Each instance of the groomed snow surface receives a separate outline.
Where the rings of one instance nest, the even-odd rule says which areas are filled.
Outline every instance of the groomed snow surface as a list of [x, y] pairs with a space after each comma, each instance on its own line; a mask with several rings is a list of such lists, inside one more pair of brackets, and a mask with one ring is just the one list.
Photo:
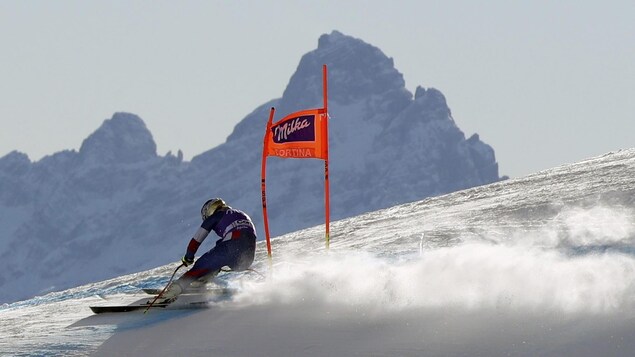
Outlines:
[[195, 356], [429, 356], [439, 355], [484, 356], [512, 355], [629, 356], [635, 354], [635, 195], [635, 150], [624, 150], [529, 176], [391, 208], [332, 223], [331, 250], [324, 249], [324, 227], [316, 227], [276, 238], [273, 243], [273, 269], [268, 268], [264, 244], [260, 244], [254, 268], [266, 275], [229, 273], [222, 276], [221, 283], [240, 290], [231, 296], [208, 296], [209, 305], [205, 308], [93, 315], [88, 306], [128, 303], [147, 297], [140, 292], [141, 287], [163, 287], [176, 266], [176, 262], [151, 270], [7, 305], [0, 307], [0, 355]]

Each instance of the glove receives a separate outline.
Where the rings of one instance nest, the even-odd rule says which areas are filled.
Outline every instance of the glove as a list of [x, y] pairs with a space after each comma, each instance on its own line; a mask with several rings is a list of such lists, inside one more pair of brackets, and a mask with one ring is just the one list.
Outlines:
[[184, 266], [188, 267], [188, 266], [193, 264], [194, 263], [194, 259], [192, 258], [186, 257], [188, 256], [183, 256], [181, 260]]

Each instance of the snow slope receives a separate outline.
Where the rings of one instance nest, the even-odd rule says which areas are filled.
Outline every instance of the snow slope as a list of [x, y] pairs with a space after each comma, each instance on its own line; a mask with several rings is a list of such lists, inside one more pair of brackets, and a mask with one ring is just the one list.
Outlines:
[[[253, 274], [223, 276], [226, 284], [241, 288], [232, 298], [215, 299], [209, 308], [197, 310], [152, 311], [146, 315], [139, 313], [93, 315], [87, 306], [139, 300], [139, 287], [162, 287], [177, 263], [151, 270], [3, 306], [0, 310], [0, 355], [55, 355], [142, 356], [146, 355], [237, 356], [462, 355], [479, 356], [520, 355], [631, 356], [635, 350], [635, 179], [635, 149], [628, 149], [511, 180], [373, 212], [333, 223], [331, 250], [324, 250], [323, 227], [319, 226], [278, 237], [273, 241], [274, 265], [268, 280]], [[266, 273], [267, 267], [264, 246], [259, 246], [255, 268]]]

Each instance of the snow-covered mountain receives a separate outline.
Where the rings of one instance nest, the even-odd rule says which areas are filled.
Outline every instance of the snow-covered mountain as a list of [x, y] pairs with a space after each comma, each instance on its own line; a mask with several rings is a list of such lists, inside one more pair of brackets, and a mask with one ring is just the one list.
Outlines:
[[[262, 237], [260, 166], [263, 136], [270, 106], [275, 106], [280, 115], [322, 105], [321, 66], [327, 63], [329, 71], [331, 215], [333, 220], [501, 180], [493, 149], [475, 134], [467, 138], [454, 122], [443, 94], [437, 89], [418, 87], [414, 95], [406, 89], [402, 74], [394, 68], [393, 61], [374, 46], [335, 31], [320, 37], [317, 48], [303, 56], [282, 97], [264, 104], [243, 119], [223, 144], [184, 162], [181, 153], [158, 156], [155, 142], [142, 120], [134, 114], [117, 113], [84, 141], [78, 151], [62, 151], [32, 163], [25, 154], [14, 152], [0, 159], [0, 257], [5, 268], [0, 273], [0, 303], [155, 267], [181, 257], [188, 240], [199, 223], [198, 210], [206, 198], [219, 196], [252, 216]], [[288, 160], [269, 158], [267, 193], [271, 231], [274, 236], [323, 223], [323, 162], [316, 160]]]
[[258, 245], [255, 268], [268, 275], [266, 281], [254, 274], [224, 276], [226, 283], [241, 290], [229, 299], [214, 299], [208, 309], [153, 311], [146, 315], [139, 313], [93, 315], [88, 306], [131, 302], [143, 297], [139, 292], [140, 287], [163, 287], [177, 262], [155, 269], [0, 306], [0, 355], [189, 356], [343, 356], [364, 355], [403, 356], [632, 356], [635, 349], [635, 198], [635, 149], [627, 149], [518, 178], [384, 209], [333, 222], [331, 250], [325, 251], [322, 239], [323, 227], [318, 226], [278, 237], [273, 240], [273, 270], [269, 273], [264, 244]]

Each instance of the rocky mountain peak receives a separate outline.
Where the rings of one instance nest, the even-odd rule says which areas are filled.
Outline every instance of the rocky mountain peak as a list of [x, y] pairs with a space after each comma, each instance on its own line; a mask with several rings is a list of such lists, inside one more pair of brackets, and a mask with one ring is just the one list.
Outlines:
[[138, 116], [133, 114], [120, 112], [121, 113], [115, 113], [111, 119], [106, 119], [100, 127], [86, 139], [83, 142], [79, 151], [81, 157], [86, 161], [90, 161], [100, 163], [133, 163], [147, 160], [156, 157], [156, 145], [150, 132], [146, 127], [144, 122]]
[[286, 113], [306, 108], [322, 106], [322, 76], [321, 68], [324, 63], [328, 66], [329, 74], [329, 98], [338, 103], [344, 105], [368, 99], [373, 96], [392, 97], [396, 94], [402, 102], [413, 96], [405, 90], [405, 82], [402, 74], [395, 69], [393, 59], [386, 56], [380, 49], [361, 40], [341, 33], [336, 30], [328, 34], [322, 35], [318, 41], [318, 48], [308, 53], [303, 56], [284, 93], [280, 106], [281, 112]]
[[7, 174], [21, 174], [25, 172], [30, 168], [31, 162], [27, 155], [23, 153], [17, 151], [13, 151], [0, 159], [0, 173]]

